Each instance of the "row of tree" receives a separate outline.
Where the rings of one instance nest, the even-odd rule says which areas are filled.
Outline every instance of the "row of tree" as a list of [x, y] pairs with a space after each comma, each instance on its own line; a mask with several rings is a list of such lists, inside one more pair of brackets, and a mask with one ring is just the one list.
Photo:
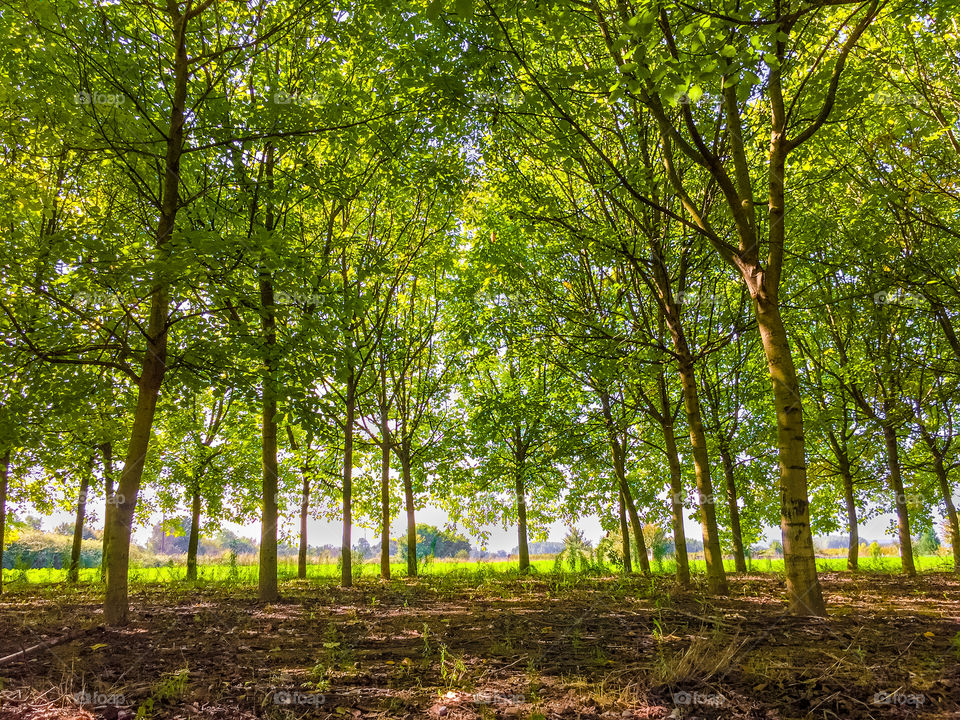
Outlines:
[[725, 551], [744, 569], [746, 551], [765, 526], [780, 524], [791, 611], [824, 614], [811, 531], [849, 530], [849, 566], [857, 568], [857, 526], [871, 513], [895, 511], [904, 572], [915, 573], [910, 526], [930, 527], [937, 505], [949, 522], [958, 568], [960, 547], [954, 492], [960, 287], [956, 217], [960, 164], [957, 29], [945, 2], [724, 0], [717, 10], [663, 0], [352, 2], [99, 2], [86, 6], [62, 0], [4, 7], [0, 147], [4, 260], [0, 315], [3, 361], [0, 501], [74, 505], [79, 539], [92, 492], [104, 502], [105, 620], [126, 621], [130, 532], [155, 509], [187, 505], [191, 518], [188, 574], [194, 577], [202, 517], [261, 521], [259, 597], [277, 598], [277, 536], [284, 512], [300, 517], [300, 571], [305, 573], [309, 513], [343, 521], [342, 584], [351, 585], [351, 532], [356, 522], [381, 530], [381, 573], [389, 578], [389, 526], [400, 509], [406, 514], [408, 573], [416, 574], [416, 510], [431, 502], [471, 532], [496, 522], [517, 524], [520, 569], [529, 567], [529, 539], [553, 521], [596, 513], [621, 535], [624, 569], [650, 571], [642, 526], [652, 522], [672, 529], [680, 584], [690, 582], [683, 517], [693, 509], [700, 521], [710, 591], [726, 592]]

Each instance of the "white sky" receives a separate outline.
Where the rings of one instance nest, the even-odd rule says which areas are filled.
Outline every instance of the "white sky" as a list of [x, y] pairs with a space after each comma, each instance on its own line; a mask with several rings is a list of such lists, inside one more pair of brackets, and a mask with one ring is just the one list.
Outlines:
[[[309, 518], [308, 523], [308, 545], [315, 546], [330, 544], [339, 547], [341, 542], [342, 526], [339, 522]], [[896, 520], [896, 515], [888, 513], [870, 519], [859, 525], [860, 542], [878, 541], [882, 544], [893, 542], [896, 538], [887, 531]], [[516, 525], [508, 527], [486, 526], [490, 538], [485, 549], [492, 552], [503, 550], [509, 552], [518, 545]], [[584, 516], [576, 525], [595, 546], [605, 533], [602, 528], [598, 516]], [[442, 527], [449, 520], [446, 511], [428, 507], [417, 512], [417, 522]], [[241, 524], [224, 521], [223, 526], [239, 535], [259, 542], [260, 522]], [[58, 511], [42, 519], [44, 529], [49, 530], [64, 522], [74, 522], [74, 512]], [[354, 544], [363, 536], [373, 545], [379, 542], [379, 532], [354, 525], [352, 535]], [[155, 513], [151, 518], [149, 527], [142, 526], [135, 529], [134, 540], [140, 544], [146, 543], [150, 534], [150, 527], [161, 519], [160, 513]], [[550, 526], [548, 540], [558, 542], [562, 541], [569, 528], [562, 522], [555, 522]], [[698, 522], [687, 517], [684, 522], [687, 539], [701, 539], [702, 533]], [[400, 516], [391, 527], [391, 537], [400, 537], [406, 530], [405, 516]], [[780, 528], [767, 528], [759, 545], [768, 545], [773, 539], [780, 540]], [[943, 519], [939, 512], [935, 514], [935, 529], [942, 542], [941, 526]], [[461, 530], [476, 548], [480, 546], [478, 539]], [[288, 522], [287, 530], [293, 532], [299, 521]], [[102, 528], [102, 520], [90, 523], [93, 528]], [[98, 516], [102, 515], [98, 506], [94, 510]], [[845, 534], [839, 531], [833, 535]]]

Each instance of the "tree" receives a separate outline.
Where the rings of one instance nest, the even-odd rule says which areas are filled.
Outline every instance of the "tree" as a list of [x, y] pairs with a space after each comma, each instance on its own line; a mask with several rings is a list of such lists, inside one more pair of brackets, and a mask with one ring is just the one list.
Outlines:
[[[96, 9], [100, 22], [89, 22], [84, 8], [68, 7], [55, 16], [46, 8], [40, 8], [31, 27], [42, 40], [35, 47], [55, 52], [65, 63], [39, 64], [49, 78], [76, 89], [81, 112], [67, 126], [70, 143], [100, 146], [99, 166], [115, 161], [122, 171], [113, 176], [125, 191], [120, 198], [152, 218], [150, 240], [137, 228], [135, 250], [125, 258], [119, 244], [99, 243], [100, 233], [84, 237], [90, 256], [101, 257], [108, 272], [94, 272], [102, 265], [78, 263], [77, 276], [109, 283], [115, 297], [130, 301], [122, 320], [100, 320], [75, 302], [57, 305], [58, 313], [72, 318], [71, 326], [89, 327], [99, 341], [50, 350], [48, 338], [21, 324], [18, 334], [36, 355], [50, 362], [98, 365], [123, 373], [137, 388], [125, 458], [115, 492], [116, 502], [109, 515], [105, 610], [107, 624], [124, 624], [127, 618], [127, 580], [130, 538], [160, 391], [168, 370], [170, 329], [184, 305], [171, 302], [178, 282], [198, 266], [191, 261], [204, 252], [196, 236], [184, 235], [177, 221], [183, 209], [205, 194], [185, 189], [193, 179], [197, 188], [205, 183], [203, 141], [191, 146], [192, 119], [210, 109], [212, 87], [267, 44], [261, 41], [284, 25], [261, 24], [263, 9], [250, 15], [212, 12], [210, 2], [195, 4], [189, 0], [155, 7], [124, 2]], [[56, 300], [58, 295], [50, 290], [59, 274], [43, 247], [40, 267], [47, 272], [24, 284], [37, 289], [34, 296]], [[50, 221], [43, 236], [44, 243], [57, 243], [61, 238], [48, 230], [57, 224]], [[114, 194], [107, 191], [106, 197], [93, 194], [95, 204], [110, 206]], [[122, 26], [129, 43], [114, 43], [114, 30]], [[114, 223], [101, 224], [107, 238], [117, 237]], [[231, 29], [233, 41], [222, 42], [222, 24]], [[213, 60], [220, 61], [216, 77], [205, 70]], [[115, 48], [109, 55], [98, 55], [103, 47]], [[206, 152], [217, 143], [207, 136]], [[140, 71], [144, 68], [156, 68], [155, 76]], [[115, 91], [101, 96], [100, 87]], [[150, 153], [139, 152], [149, 144]]]
[[454, 518], [479, 531], [481, 525], [489, 521], [517, 522], [519, 567], [521, 573], [529, 570], [528, 536], [531, 524], [537, 535], [551, 518], [551, 499], [557, 495], [565, 480], [563, 469], [570, 420], [559, 400], [572, 390], [569, 383], [535, 353], [522, 346], [520, 339], [511, 332], [504, 347], [491, 347], [475, 361], [476, 373], [459, 388], [466, 428], [464, 458], [454, 496], [460, 499], [447, 507]]
[[[434, 526], [422, 524], [417, 526], [416, 531], [417, 541], [414, 562], [430, 557], [443, 558], [452, 558], [463, 552], [470, 553], [471, 545], [466, 538], [448, 529], [439, 529]], [[408, 560], [408, 554], [409, 550], [405, 542], [398, 542], [398, 547], [401, 560]]]
[[914, 546], [914, 550], [918, 556], [934, 555], [940, 546], [940, 542], [933, 528], [926, 528], [921, 536], [917, 540]]

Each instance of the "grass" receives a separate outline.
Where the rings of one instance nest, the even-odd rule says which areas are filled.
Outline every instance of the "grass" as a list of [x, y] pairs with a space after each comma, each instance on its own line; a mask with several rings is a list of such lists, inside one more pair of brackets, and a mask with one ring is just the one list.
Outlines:
[[[424, 565], [420, 570], [421, 576], [469, 576], [479, 579], [486, 575], [514, 575], [519, 570], [516, 561], [474, 561], [436, 560]], [[198, 566], [199, 582], [232, 583], [239, 585], [255, 585], [258, 577], [257, 565], [220, 564]], [[11, 590], [18, 584], [45, 585], [62, 583], [66, 577], [66, 569], [38, 568], [34, 569], [4, 571], [4, 587]], [[134, 584], [182, 583], [186, 581], [186, 567], [169, 565], [160, 567], [130, 568], [130, 581]], [[896, 557], [860, 558], [860, 572], [896, 573], [900, 571], [900, 559]], [[319, 582], [336, 582], [340, 576], [340, 567], [334, 563], [307, 565], [307, 580]], [[922, 556], [914, 559], [918, 571], [951, 571], [953, 566], [951, 556]], [[751, 573], [784, 573], [783, 559], [764, 559], [752, 559], [749, 568]], [[846, 572], [846, 557], [816, 559], [818, 571]], [[368, 562], [354, 568], [354, 579], [379, 577], [379, 563]], [[532, 571], [541, 574], [553, 574], [555, 570], [553, 559], [531, 560]], [[277, 575], [281, 581], [297, 579], [297, 568], [296, 564], [280, 564]], [[99, 583], [99, 568], [85, 568], [80, 570], [80, 583]], [[675, 573], [675, 561], [666, 559], [660, 568], [651, 563], [654, 574], [670, 575]], [[391, 573], [394, 578], [407, 577], [405, 563], [391, 563]], [[691, 560], [690, 571], [695, 574], [705, 574], [706, 569], [704, 560]], [[724, 560], [727, 572], [734, 572], [734, 560]]]
[[[452, 574], [475, 575], [487, 572], [499, 574], [517, 572], [517, 563], [508, 561], [487, 562], [479, 561], [443, 561], [437, 560], [420, 567], [419, 574], [425, 576], [439, 576]], [[198, 566], [198, 580], [202, 582], [235, 582], [242, 585], [257, 583], [259, 569], [257, 565], [233, 565], [226, 563]], [[157, 584], [186, 581], [186, 567], [181, 565], [169, 565], [160, 567], [130, 568], [130, 583]], [[23, 570], [9, 569], [4, 570], [4, 586], [25, 582], [31, 584], [52, 584], [65, 581], [67, 569], [35, 568]], [[340, 579], [340, 568], [335, 562], [307, 565], [307, 580], [324, 581], [335, 581]], [[360, 566], [354, 565], [354, 577], [379, 577], [379, 563], [366, 562]], [[278, 579], [283, 580], [295, 580], [297, 576], [297, 564], [278, 565]], [[79, 572], [80, 583], [99, 582], [100, 572], [98, 568], [82, 568]], [[535, 572], [545, 573], [553, 569], [553, 560], [533, 560], [531, 566]], [[391, 563], [391, 576], [397, 578], [407, 577], [406, 563]]]

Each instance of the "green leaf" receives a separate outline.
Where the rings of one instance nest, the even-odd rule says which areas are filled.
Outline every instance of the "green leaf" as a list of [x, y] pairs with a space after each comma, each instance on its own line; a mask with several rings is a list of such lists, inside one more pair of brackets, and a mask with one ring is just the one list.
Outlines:
[[425, 13], [428, 19], [434, 22], [438, 21], [441, 17], [444, 11], [444, 0], [433, 0], [427, 7]]

